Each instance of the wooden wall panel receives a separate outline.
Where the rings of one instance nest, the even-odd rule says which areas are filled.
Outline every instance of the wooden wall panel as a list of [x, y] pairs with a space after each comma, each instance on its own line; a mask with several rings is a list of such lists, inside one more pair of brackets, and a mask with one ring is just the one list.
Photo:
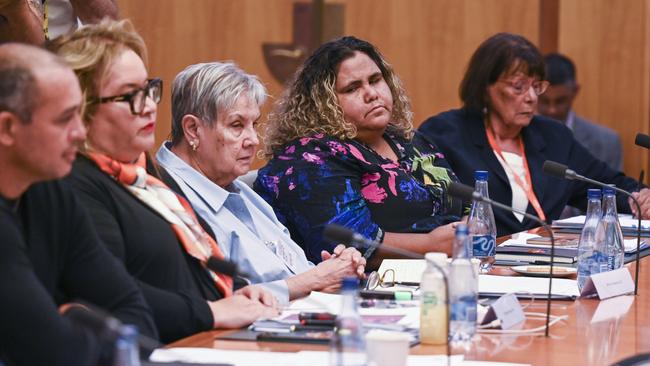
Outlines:
[[[508, 31], [522, 34], [534, 41], [538, 39], [539, 0], [436, 0], [331, 0], [327, 2], [345, 5], [345, 32], [369, 40], [378, 46], [400, 75], [413, 102], [415, 124], [436, 113], [459, 106], [458, 86], [470, 55], [482, 40], [499, 31]], [[132, 20], [147, 42], [150, 55], [150, 74], [162, 77], [165, 83], [165, 94], [160, 105], [156, 136], [159, 143], [167, 137], [170, 129], [170, 94], [171, 82], [176, 73], [189, 64], [213, 60], [234, 60], [246, 71], [260, 76], [274, 98], [280, 94], [282, 86], [272, 78], [264, 63], [261, 48], [262, 42], [290, 43], [292, 39], [292, 0], [194, 0], [190, 2], [178, 0], [119, 0], [121, 15]], [[273, 99], [264, 108], [263, 115], [269, 112]]]
[[648, 153], [633, 144], [637, 132], [647, 132], [650, 125], [650, 109], [648, 100], [650, 99], [650, 38], [647, 24], [650, 19], [650, 0], [630, 0], [622, 2], [603, 0], [565, 0], [560, 2], [559, 39], [559, 51], [573, 59], [576, 64], [578, 81], [583, 86], [574, 106], [579, 114], [616, 130], [621, 136], [624, 149], [624, 170], [628, 175], [637, 176], [641, 168], [648, 169]]
[[[538, 45], [540, 24], [544, 24], [540, 12], [541, 0], [327, 0], [345, 6], [344, 32], [369, 40], [380, 48], [401, 77], [413, 102], [415, 125], [432, 114], [459, 106], [458, 86], [470, 55], [482, 40], [496, 32], [507, 31], [522, 34]], [[650, 18], [650, 0], [629, 0], [622, 2], [603, 0], [559, 0], [558, 40], [559, 50], [575, 59], [583, 88], [576, 105], [577, 112], [621, 132], [625, 149], [625, 171], [635, 176], [641, 167], [648, 167], [648, 154], [632, 144], [636, 132], [650, 131], [650, 30], [646, 24]], [[165, 82], [165, 95], [159, 109], [157, 136], [159, 143], [168, 135], [170, 120], [169, 91], [174, 75], [188, 64], [213, 60], [234, 60], [246, 71], [260, 76], [267, 86], [272, 97], [280, 95], [282, 86], [272, 78], [263, 60], [261, 46], [263, 42], [292, 43], [292, 4], [298, 0], [145, 0], [132, 1], [119, 0], [121, 15], [131, 18], [146, 40], [150, 51], [150, 74], [162, 77]], [[273, 97], [263, 110], [263, 116], [270, 110]]]
[[429, 116], [460, 105], [458, 87], [470, 56], [479, 44], [490, 35], [504, 31], [522, 34], [535, 42], [538, 36], [539, 1], [501, 0], [497, 1], [455, 0], [434, 1], [426, 0], [397, 1], [391, 0], [349, 0], [336, 2], [346, 4], [346, 15], [345, 28], [347, 33], [368, 40], [380, 48], [402, 79], [413, 104], [414, 122], [417, 126]]
[[[247, 72], [258, 75], [267, 87], [270, 95], [278, 95], [281, 91], [281, 85], [273, 80], [264, 63], [261, 46], [263, 42], [290, 42], [292, 35], [292, 12], [293, 0], [271, 0], [267, 1], [253, 0], [141, 0], [135, 1], [119, 0], [121, 15], [132, 20], [139, 32], [143, 35], [149, 49], [149, 74], [164, 78], [164, 95], [158, 110], [157, 141], [156, 150], [161, 142], [170, 134], [171, 108], [170, 104], [171, 84], [175, 75], [188, 65], [200, 62], [230, 60], [234, 61]], [[273, 102], [269, 101], [262, 112], [263, 117], [267, 114]]]

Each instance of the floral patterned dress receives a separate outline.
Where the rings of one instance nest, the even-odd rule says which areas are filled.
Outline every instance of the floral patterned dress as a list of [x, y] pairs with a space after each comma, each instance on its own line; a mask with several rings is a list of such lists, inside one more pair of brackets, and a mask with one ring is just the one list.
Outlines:
[[326, 224], [335, 223], [349, 228], [369, 239], [381, 241], [385, 232], [416, 233], [429, 232], [437, 227], [459, 219], [461, 204], [447, 195], [446, 188], [450, 182], [457, 180], [443, 156], [433, 144], [419, 135], [410, 141], [387, 132], [384, 137], [398, 157], [397, 162], [383, 157], [361, 142], [354, 140], [341, 140], [321, 134], [316, 134], [289, 142], [279, 149], [266, 166], [259, 170], [254, 189], [273, 207], [278, 218], [290, 231], [292, 237], [305, 251], [309, 260], [315, 263], [321, 262], [321, 250], [331, 251], [336, 243], [327, 242], [321, 235]]

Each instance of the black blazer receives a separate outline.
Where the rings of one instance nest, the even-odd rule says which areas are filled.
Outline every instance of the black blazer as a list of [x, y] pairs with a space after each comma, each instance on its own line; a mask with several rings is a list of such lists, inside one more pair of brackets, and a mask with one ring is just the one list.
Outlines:
[[[580, 174], [593, 179], [614, 184], [621, 188], [629, 191], [636, 190], [637, 182], [620, 172], [614, 171], [603, 162], [595, 158], [590, 152], [574, 139], [572, 132], [560, 122], [540, 116], [535, 116], [527, 127], [521, 129], [533, 187], [549, 223], [559, 217], [564, 207], [568, 204], [582, 209], [586, 209], [586, 194], [588, 188], [597, 188], [581, 182], [554, 178], [543, 173], [542, 167], [544, 160], [552, 160], [566, 165]], [[512, 193], [506, 173], [488, 143], [481, 113], [463, 109], [458, 109], [441, 113], [428, 119], [420, 126], [419, 131], [427, 137], [433, 140], [443, 153], [461, 182], [474, 186], [474, 170], [486, 170], [490, 172], [489, 181], [489, 190], [490, 198], [508, 205], [512, 204]], [[521, 231], [538, 226], [535, 222], [526, 218], [520, 223], [512, 213], [496, 209], [494, 211], [499, 236]], [[617, 207], [620, 212], [631, 212], [625, 196], [617, 195]], [[534, 208], [529, 203], [527, 213], [536, 214]]]
[[212, 329], [214, 320], [207, 301], [215, 301], [222, 297], [209, 275], [198, 261], [186, 253], [171, 226], [162, 216], [142, 202], [124, 187], [99, 169], [96, 164], [80, 154], [73, 165], [72, 174], [65, 179], [73, 188], [79, 199], [89, 212], [99, 235], [105, 245], [126, 267], [129, 273], [135, 278], [152, 310], [154, 319], [160, 333], [161, 342], [168, 343], [199, 332]]

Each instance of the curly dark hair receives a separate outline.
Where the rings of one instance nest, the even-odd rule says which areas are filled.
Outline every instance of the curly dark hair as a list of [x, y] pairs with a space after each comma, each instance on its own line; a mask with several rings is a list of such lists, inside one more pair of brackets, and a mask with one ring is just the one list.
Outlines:
[[316, 133], [322, 133], [342, 139], [353, 139], [357, 133], [356, 126], [346, 121], [335, 92], [335, 86], [338, 69], [342, 62], [354, 56], [355, 52], [361, 52], [367, 55], [379, 68], [391, 92], [393, 99], [392, 121], [389, 127], [392, 133], [408, 138], [412, 138], [412, 113], [409, 100], [399, 79], [390, 65], [373, 45], [366, 41], [350, 36], [346, 36], [328, 42], [319, 47], [304, 63], [301, 69], [297, 71], [292, 82], [283, 96], [276, 104], [274, 112], [270, 114], [264, 138], [264, 155], [268, 158], [272, 157], [274, 151], [291, 140]]

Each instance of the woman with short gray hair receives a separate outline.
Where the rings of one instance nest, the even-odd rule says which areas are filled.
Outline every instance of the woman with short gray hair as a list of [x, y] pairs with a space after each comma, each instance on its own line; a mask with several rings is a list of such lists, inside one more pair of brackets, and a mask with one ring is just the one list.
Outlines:
[[307, 295], [312, 291], [336, 291], [343, 276], [364, 276], [365, 261], [357, 250], [340, 245], [333, 250], [333, 254], [323, 251], [321, 255], [323, 262], [316, 267], [307, 260], [304, 252], [291, 238], [288, 231], [279, 221], [270, 206], [249, 187], [236, 178], [247, 173], [254, 158], [259, 141], [256, 129], [260, 116], [260, 107], [266, 99], [266, 90], [257, 77], [247, 74], [232, 63], [211, 62], [189, 66], [176, 76], [172, 89], [172, 140], [162, 144], [156, 156], [159, 163], [173, 179], [169, 184], [187, 197], [198, 214], [208, 223], [215, 234], [218, 243], [227, 258], [239, 264], [253, 283], [260, 283], [274, 294], [281, 303]]

